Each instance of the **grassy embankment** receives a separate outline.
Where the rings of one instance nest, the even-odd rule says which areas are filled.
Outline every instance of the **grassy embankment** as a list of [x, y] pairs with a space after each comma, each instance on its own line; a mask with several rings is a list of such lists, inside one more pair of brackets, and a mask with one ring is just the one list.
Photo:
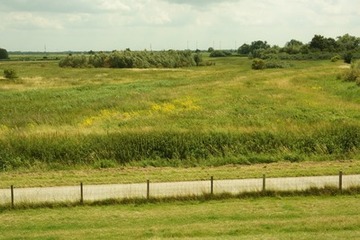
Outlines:
[[0, 225], [1, 239], [15, 239], [19, 238], [36, 239], [141, 239], [155, 238], [157, 239], [170, 238], [241, 239], [342, 239], [356, 239], [360, 237], [360, 216], [358, 211], [360, 204], [358, 196], [338, 196], [334, 197], [296, 197], [274, 198], [260, 198], [241, 200], [236, 199], [221, 201], [200, 202], [196, 201], [171, 203], [134, 205], [101, 206], [46, 209], [35, 209], [8, 211], [0, 212]]
[[[124, 166], [163, 166], [202, 167], [235, 164], [269, 163], [282, 161], [299, 162], [305, 161], [359, 159], [360, 131], [360, 88], [353, 83], [344, 83], [336, 77], [343, 71], [342, 64], [328, 61], [296, 61], [291, 68], [256, 71], [250, 69], [251, 63], [247, 58], [233, 58], [214, 59], [216, 66], [173, 69], [60, 69], [55, 62], [0, 62], [0, 70], [11, 68], [16, 70], [21, 78], [15, 81], [0, 79], [0, 166], [3, 170], [28, 169], [32, 171], [101, 168]], [[10, 179], [18, 173], [3, 176]], [[235, 170], [230, 175], [243, 175]], [[356, 167], [357, 161], [348, 164]], [[335, 171], [327, 169], [322, 174]]]

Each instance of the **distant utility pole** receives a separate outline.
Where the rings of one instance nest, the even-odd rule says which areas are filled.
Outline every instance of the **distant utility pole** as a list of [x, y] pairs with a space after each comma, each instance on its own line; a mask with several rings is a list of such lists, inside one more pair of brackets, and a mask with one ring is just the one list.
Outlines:
[[45, 57], [47, 55], [47, 51], [46, 44], [44, 44], [44, 51]]

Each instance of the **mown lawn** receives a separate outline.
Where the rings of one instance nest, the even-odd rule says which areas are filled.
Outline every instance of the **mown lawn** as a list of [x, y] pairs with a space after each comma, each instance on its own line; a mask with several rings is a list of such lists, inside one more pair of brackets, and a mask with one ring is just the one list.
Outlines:
[[239, 200], [235, 199], [219, 201], [199, 202], [194, 201], [156, 204], [126, 205], [62, 208], [49, 209], [7, 210], [0, 213], [0, 239], [7, 239], [158, 239], [179, 238], [210, 239], [325, 239], [355, 239], [360, 238], [360, 215], [358, 210], [360, 206], [359, 196], [337, 196], [335, 197], [298, 197], [276, 198], [263, 198]]

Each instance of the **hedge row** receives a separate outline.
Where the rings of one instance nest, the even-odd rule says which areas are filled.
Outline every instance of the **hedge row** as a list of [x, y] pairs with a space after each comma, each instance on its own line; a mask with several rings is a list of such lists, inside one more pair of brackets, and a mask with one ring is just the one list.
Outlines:
[[198, 63], [194, 61], [199, 59], [197, 56], [192, 54], [191, 51], [176, 51], [170, 50], [168, 51], [153, 52], [145, 51], [115, 51], [109, 54], [103, 53], [93, 54], [88, 56], [84, 55], [70, 55], [60, 60], [59, 65], [61, 67], [68, 67], [79, 68], [92, 67], [99, 68], [101, 67], [118, 68], [176, 68], [194, 66]]

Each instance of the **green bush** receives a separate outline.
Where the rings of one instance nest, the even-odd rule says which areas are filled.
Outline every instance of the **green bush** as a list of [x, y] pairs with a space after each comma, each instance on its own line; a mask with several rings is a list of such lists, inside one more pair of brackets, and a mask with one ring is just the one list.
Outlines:
[[267, 68], [286, 68], [290, 67], [290, 64], [289, 63], [275, 60], [269, 60], [271, 61], [266, 61], [265, 66]]
[[197, 65], [201, 65], [202, 59], [198, 53], [194, 57], [190, 51], [177, 51], [169, 50], [171, 51], [151, 52], [143, 51], [135, 52], [127, 50], [129, 51], [115, 51], [109, 54], [99, 53], [101, 54], [93, 54], [87, 57], [83, 55], [79, 56], [68, 56], [60, 61], [59, 64], [60, 67], [71, 67], [75, 68], [90, 67], [94, 67], [99, 68], [99, 67], [122, 68], [169, 68], [176, 68], [193, 66]]
[[351, 63], [353, 58], [353, 54], [350, 52], [348, 52], [344, 54], [344, 62], [350, 64]]
[[82, 55], [72, 56], [74, 55], [70, 55], [60, 60], [59, 65], [61, 67], [68, 67], [79, 68], [83, 68], [88, 67], [88, 59], [86, 56]]
[[7, 80], [8, 79], [12, 80], [18, 78], [17, 72], [15, 70], [11, 69], [5, 69], [4, 72], [4, 76]]
[[353, 62], [349, 71], [347, 71], [344, 75], [344, 81], [352, 82], [356, 82], [359, 86], [360, 78], [360, 61], [355, 61], [357, 62]]
[[215, 50], [211, 52], [210, 57], [224, 57], [233, 55], [230, 53], [232, 52], [222, 50]]
[[257, 70], [261, 70], [266, 68], [266, 64], [264, 60], [260, 59], [257, 59], [257, 58], [253, 60], [252, 63], [252, 69]]
[[194, 55], [194, 60], [196, 64], [196, 66], [200, 66], [200, 65], [202, 61], [202, 55], [198, 53]]
[[6, 49], [0, 48], [0, 60], [4, 59], [8, 59], [9, 57], [8, 58], [8, 53]]
[[290, 54], [285, 52], [275, 53], [267, 53], [263, 51], [262, 51], [260, 55], [260, 58], [263, 59], [273, 59], [275, 58], [281, 60], [329, 60], [333, 58], [334, 56], [334, 54], [329, 52], [319, 52], [305, 53], [307, 54], [302, 53], [294, 54]]
[[331, 58], [331, 62], [336, 62], [340, 60], [341, 58], [341, 56], [340, 55], [336, 55]]

